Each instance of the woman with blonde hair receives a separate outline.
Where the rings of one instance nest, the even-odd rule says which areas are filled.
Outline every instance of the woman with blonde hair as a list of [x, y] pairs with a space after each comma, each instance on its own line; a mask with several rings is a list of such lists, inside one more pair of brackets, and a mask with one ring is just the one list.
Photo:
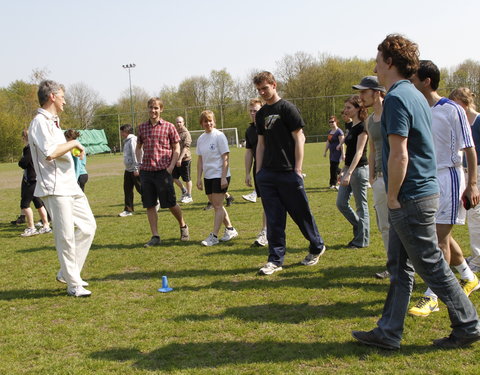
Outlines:
[[[474, 141], [477, 158], [477, 165], [480, 165], [480, 113], [476, 111], [476, 107], [474, 103], [475, 95], [469, 88], [461, 87], [454, 90], [450, 93], [449, 98], [461, 106], [465, 111], [472, 130], [472, 136]], [[467, 210], [467, 220], [469, 232], [472, 255], [466, 259], [470, 267], [473, 272], [480, 272], [480, 205], [478, 205], [471, 209]], [[477, 184], [480, 184], [480, 176], [477, 175]], [[480, 169], [477, 166], [477, 171]]]
[[[228, 213], [223, 205], [223, 201], [227, 192], [230, 180], [229, 157], [229, 149], [227, 139], [223, 133], [216, 129], [214, 112], [205, 109], [200, 116], [200, 122], [205, 132], [198, 138], [197, 143], [196, 152], [198, 156], [197, 167], [197, 188], [202, 191], [205, 186], [205, 192], [209, 201], [214, 209], [214, 223], [213, 230], [210, 234], [201, 244], [205, 246], [212, 246], [219, 243], [219, 241], [228, 241], [238, 236], [238, 233], [231, 223]], [[218, 234], [222, 222], [225, 226], [225, 231], [222, 238], [218, 240]], [[202, 182], [202, 174], [205, 176]]]
[[[367, 192], [369, 175], [368, 166], [368, 160], [366, 154], [366, 147], [368, 136], [365, 127], [364, 121], [367, 117], [368, 113], [366, 109], [363, 105], [358, 95], [353, 95], [344, 102], [344, 114], [351, 118], [353, 122], [350, 130], [343, 141], [346, 146], [345, 159], [345, 166], [342, 171], [340, 185], [336, 203], [337, 207], [347, 220], [352, 224], [354, 237], [346, 246], [350, 248], [361, 248], [369, 246], [369, 215], [367, 197]], [[349, 203], [352, 193], [355, 200], [356, 206], [356, 211], [353, 210]]]

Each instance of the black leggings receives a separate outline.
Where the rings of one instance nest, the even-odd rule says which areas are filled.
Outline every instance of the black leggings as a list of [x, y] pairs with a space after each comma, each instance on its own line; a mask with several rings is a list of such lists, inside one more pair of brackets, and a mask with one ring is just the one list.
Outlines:
[[329, 185], [332, 186], [336, 186], [339, 174], [340, 174], [339, 162], [337, 162], [330, 160], [330, 180]]

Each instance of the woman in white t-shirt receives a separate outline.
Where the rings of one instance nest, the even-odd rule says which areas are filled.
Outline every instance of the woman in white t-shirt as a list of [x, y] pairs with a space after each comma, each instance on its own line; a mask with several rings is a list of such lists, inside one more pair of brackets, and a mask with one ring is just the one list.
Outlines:
[[[222, 241], [228, 241], [238, 236], [238, 232], [233, 227], [227, 212], [223, 205], [223, 201], [227, 192], [230, 180], [229, 159], [229, 149], [227, 140], [224, 134], [215, 128], [215, 117], [213, 112], [209, 110], [204, 110], [200, 116], [200, 123], [205, 131], [197, 140], [196, 152], [198, 156], [197, 167], [197, 188], [202, 191], [205, 184], [205, 192], [214, 209], [214, 225], [213, 230], [207, 238], [200, 243], [205, 246], [212, 246]], [[225, 226], [225, 231], [223, 237], [219, 240], [218, 235], [222, 221]], [[205, 176], [202, 182], [202, 174]]]

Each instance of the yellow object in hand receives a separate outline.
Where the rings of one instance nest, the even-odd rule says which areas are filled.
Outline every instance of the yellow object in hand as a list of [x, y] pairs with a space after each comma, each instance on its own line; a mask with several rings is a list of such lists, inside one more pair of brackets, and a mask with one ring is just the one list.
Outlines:
[[71, 154], [76, 157], [78, 157], [81, 153], [82, 151], [76, 147], [71, 150]]

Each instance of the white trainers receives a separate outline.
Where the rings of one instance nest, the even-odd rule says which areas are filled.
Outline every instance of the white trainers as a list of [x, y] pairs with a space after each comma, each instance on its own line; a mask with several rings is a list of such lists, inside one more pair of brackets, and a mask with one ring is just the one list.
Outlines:
[[246, 195], [242, 195], [242, 197], [243, 199], [253, 203], [256, 203], [257, 198], [257, 194], [255, 190], [251, 193]]
[[218, 238], [213, 233], [209, 233], [211, 234], [204, 240], [200, 243], [204, 246], [212, 246], [218, 244], [219, 242]]
[[119, 217], [123, 217], [132, 216], [133, 214], [133, 212], [128, 211], [124, 211], [118, 214]]
[[266, 275], [270, 275], [274, 273], [282, 270], [282, 266], [278, 266], [271, 262], [268, 262], [266, 265], [261, 268], [260, 269], [258, 273], [261, 274]]
[[52, 232], [52, 229], [49, 227], [43, 227], [38, 230], [38, 234], [47, 234]]
[[184, 195], [183, 197], [182, 195], [181, 203], [184, 203], [185, 204], [193, 202], [193, 197], [192, 199], [191, 195]]
[[35, 226], [35, 227], [39, 228], [43, 227], [43, 223], [44, 222], [40, 221], [36, 223]]
[[87, 297], [91, 296], [92, 292], [86, 289], [82, 286], [77, 286], [75, 287], [68, 287], [67, 290], [67, 294], [71, 296], [78, 297]]
[[236, 229], [234, 228], [231, 229], [225, 228], [224, 234], [220, 240], [220, 241], [225, 242], [230, 240], [238, 236], [238, 233]]
[[268, 245], [268, 241], [266, 236], [266, 232], [267, 231], [263, 230], [258, 234], [258, 236], [254, 243], [253, 242], [253, 246], [259, 246], [263, 247]]
[[23, 233], [20, 234], [20, 236], [24, 237], [28, 237], [40, 234], [36, 228], [35, 227], [33, 228], [26, 228]]
[[[67, 284], [66, 280], [65, 280], [61, 271], [57, 272], [56, 281], [61, 282], [59, 283]], [[89, 283], [83, 280], [81, 282], [81, 286], [83, 286], [84, 287], [89, 285]]]
[[319, 254], [315, 254], [309, 253], [301, 262], [302, 265], [308, 266], [312, 266], [317, 264], [319, 260], [319, 257], [325, 252], [326, 248], [324, 245], [320, 253]]

